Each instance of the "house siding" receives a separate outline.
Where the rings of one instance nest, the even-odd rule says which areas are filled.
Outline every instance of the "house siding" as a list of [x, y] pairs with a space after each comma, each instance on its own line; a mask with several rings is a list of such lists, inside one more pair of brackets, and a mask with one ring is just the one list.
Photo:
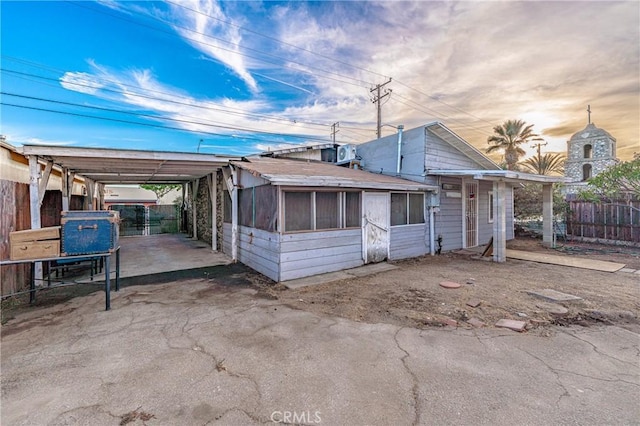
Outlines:
[[[357, 155], [363, 159], [363, 168], [368, 171], [375, 173], [382, 173], [388, 175], [396, 175], [397, 169], [397, 147], [398, 133], [356, 146]], [[400, 176], [404, 179], [420, 182], [424, 182], [424, 167], [425, 149], [424, 132], [422, 127], [403, 132], [401, 151], [401, 172]]]
[[[436, 214], [435, 221], [435, 238], [437, 239], [438, 235], [442, 235], [442, 251], [448, 251], [462, 248], [463, 237], [462, 228], [462, 198], [455, 198], [446, 196], [448, 191], [441, 191], [440, 200], [440, 212]], [[462, 186], [462, 180], [458, 178], [453, 178], [443, 177], [440, 183], [456, 184]], [[462, 192], [462, 190], [450, 192]]]
[[[238, 226], [238, 261], [257, 271], [275, 281], [279, 280], [279, 266], [280, 234], [249, 227]], [[231, 224], [225, 223], [223, 227], [223, 253], [231, 255]]]
[[391, 227], [390, 234], [389, 260], [396, 260], [421, 256], [429, 252], [428, 238], [428, 223], [421, 224], [397, 226]]
[[447, 169], [453, 170], [470, 169], [483, 169], [485, 168], [471, 159], [448, 143], [424, 128], [425, 135], [424, 138], [426, 142], [424, 162], [424, 168], [428, 170]]
[[282, 234], [280, 242], [280, 280], [285, 281], [318, 274], [337, 271], [360, 266], [364, 264], [362, 257], [362, 233], [361, 228], [355, 229], [287, 234]]
[[[487, 244], [493, 236], [493, 223], [489, 223], [489, 199], [490, 201], [489, 192], [493, 192], [493, 183], [489, 181], [479, 181], [479, 194], [478, 202], [479, 200], [478, 215], [478, 241], [479, 245]], [[507, 211], [507, 222], [509, 222], [508, 215]], [[494, 213], [494, 221], [496, 216]]]

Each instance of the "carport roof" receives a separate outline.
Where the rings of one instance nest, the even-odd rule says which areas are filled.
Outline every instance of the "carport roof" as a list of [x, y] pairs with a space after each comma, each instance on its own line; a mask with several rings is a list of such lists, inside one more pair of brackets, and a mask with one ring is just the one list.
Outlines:
[[170, 184], [187, 182], [203, 177], [219, 168], [228, 164], [230, 160], [239, 159], [239, 157], [225, 157], [209, 154], [174, 152], [70, 147], [31, 145], [23, 145], [22, 154], [26, 156], [37, 156], [40, 160], [49, 161], [58, 166], [68, 168], [71, 172], [104, 184], [134, 183], [139, 184]]
[[233, 161], [231, 164], [249, 172], [255, 176], [259, 176], [269, 181], [273, 185], [316, 187], [332, 187], [410, 191], [425, 191], [438, 189], [437, 187], [396, 177], [343, 167], [326, 162], [276, 158], [253, 157], [240, 161]]

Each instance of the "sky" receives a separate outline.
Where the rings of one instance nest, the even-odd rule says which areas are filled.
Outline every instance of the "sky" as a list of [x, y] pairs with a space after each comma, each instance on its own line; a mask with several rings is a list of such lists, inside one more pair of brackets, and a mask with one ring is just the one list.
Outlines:
[[[462, 2], [346, 1], [291, 2], [223, 1], [15, 1], [0, 1], [0, 88], [0, 132], [11, 145], [38, 144], [244, 155], [294, 144], [335, 142], [356, 144], [376, 139], [377, 105], [373, 101], [376, 86], [389, 82], [381, 88], [382, 135], [393, 134], [400, 123], [408, 129], [438, 120], [482, 151], [494, 127], [510, 119], [526, 120], [545, 141], [542, 152], [566, 152], [566, 141], [588, 124], [587, 105], [591, 108], [591, 121], [617, 139], [617, 158], [629, 161], [640, 148], [640, 2], [590, 1], [466, 1]], [[525, 147], [529, 157], [536, 150], [530, 145]]]

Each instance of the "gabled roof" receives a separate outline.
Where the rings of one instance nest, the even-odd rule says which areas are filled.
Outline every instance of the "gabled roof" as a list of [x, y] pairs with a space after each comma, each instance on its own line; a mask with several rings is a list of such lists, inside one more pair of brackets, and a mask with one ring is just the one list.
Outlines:
[[437, 187], [390, 176], [342, 167], [326, 162], [276, 158], [251, 157], [241, 161], [232, 161], [231, 164], [254, 175], [269, 181], [273, 185], [279, 185], [309, 187], [329, 187], [415, 191], [435, 190]]
[[446, 142], [472, 160], [487, 170], [500, 170], [499, 165], [493, 161], [479, 150], [467, 142], [443, 124], [439, 122], [433, 122], [428, 124], [424, 125], [426, 129]]

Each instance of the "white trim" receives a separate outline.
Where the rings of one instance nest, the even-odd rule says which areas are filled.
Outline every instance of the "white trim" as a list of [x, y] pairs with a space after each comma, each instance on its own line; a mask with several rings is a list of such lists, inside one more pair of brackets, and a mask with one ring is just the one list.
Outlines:
[[562, 176], [552, 176], [532, 174], [505, 170], [434, 170], [427, 170], [427, 175], [445, 176], [468, 177], [478, 180], [500, 180], [520, 182], [562, 183], [570, 181], [570, 179]]
[[487, 191], [488, 196], [487, 209], [487, 223], [494, 223], [495, 215], [495, 213], [493, 203], [494, 194], [493, 190], [488, 190], [490, 191]]

